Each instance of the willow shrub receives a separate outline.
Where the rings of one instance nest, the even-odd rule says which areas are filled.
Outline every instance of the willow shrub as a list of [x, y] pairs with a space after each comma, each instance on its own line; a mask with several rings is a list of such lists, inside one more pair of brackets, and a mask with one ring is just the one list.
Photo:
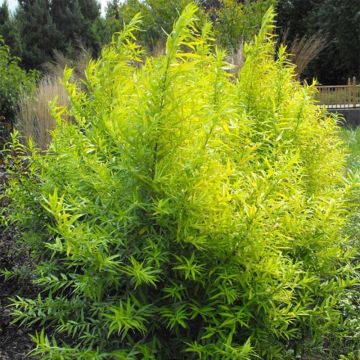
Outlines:
[[[185, 9], [168, 37], [165, 55], [147, 59], [140, 65], [142, 50], [134, 41], [139, 22], [137, 16], [102, 52], [102, 57], [87, 66], [86, 92], [71, 81], [71, 70], [66, 71], [65, 80], [71, 101], [69, 109], [53, 108], [58, 125], [47, 155], [40, 155], [33, 149], [12, 161], [12, 178], [6, 194], [12, 201], [8, 209], [8, 218], [23, 234], [23, 240], [32, 247], [36, 266], [34, 281], [44, 291], [35, 299], [13, 299], [15, 317], [20, 323], [36, 324], [45, 329], [33, 336], [37, 345], [35, 353], [44, 359], [292, 359], [303, 354], [332, 354], [341, 349], [342, 338], [349, 342], [339, 304], [344, 292], [354, 283], [350, 266], [351, 250], [341, 232], [347, 210], [347, 186], [343, 180], [345, 154], [337, 133], [337, 125], [313, 100], [314, 87], [299, 85], [282, 47], [274, 61], [273, 16], [271, 10], [266, 14], [262, 28], [252, 44], [245, 46], [246, 61], [238, 77], [234, 79], [225, 60], [226, 54], [213, 45], [211, 26], [207, 23], [199, 32], [196, 28], [196, 6], [190, 5]], [[22, 147], [14, 135], [13, 152], [23, 153]], [[61, 119], [65, 111], [74, 118], [73, 124]]]

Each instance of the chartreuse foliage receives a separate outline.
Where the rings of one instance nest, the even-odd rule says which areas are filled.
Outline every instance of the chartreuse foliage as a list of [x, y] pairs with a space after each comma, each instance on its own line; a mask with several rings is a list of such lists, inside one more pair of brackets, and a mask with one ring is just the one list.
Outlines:
[[[66, 70], [65, 79], [71, 100], [70, 109], [53, 109], [58, 122], [48, 154], [40, 155], [32, 147], [26, 156], [26, 175], [18, 174], [25, 161], [20, 157], [13, 161], [13, 174], [6, 194], [11, 200], [9, 218], [23, 233], [23, 240], [32, 246], [37, 264], [34, 282], [44, 290], [36, 299], [13, 299], [14, 315], [20, 323], [37, 323], [46, 329], [34, 336], [37, 345], [35, 353], [43, 359], [291, 359], [301, 354], [329, 356], [341, 350], [342, 338], [350, 343], [338, 304], [347, 288], [354, 283], [350, 259], [352, 253], [341, 231], [347, 211], [347, 186], [343, 180], [345, 154], [337, 133], [337, 125], [312, 100], [314, 86], [303, 87], [295, 81], [293, 67], [289, 65], [283, 47], [274, 61], [273, 12], [266, 13], [261, 31], [252, 44], [245, 47], [246, 62], [237, 78], [232, 77], [223, 51], [213, 45], [211, 27], [208, 23], [199, 32], [196, 27], [196, 6], [188, 5], [167, 38], [165, 55], [148, 59], [140, 65], [142, 50], [134, 41], [140, 18], [135, 17], [102, 53], [102, 57], [87, 67], [86, 93], [71, 81], [71, 70]], [[74, 118], [72, 123], [60, 120], [65, 110]], [[12, 148], [19, 154], [22, 150], [15, 135]]]

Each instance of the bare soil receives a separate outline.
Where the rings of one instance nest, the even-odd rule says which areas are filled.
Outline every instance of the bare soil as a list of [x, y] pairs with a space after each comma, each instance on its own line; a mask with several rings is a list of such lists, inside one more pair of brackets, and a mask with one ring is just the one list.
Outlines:
[[15, 282], [5, 282], [4, 279], [0, 279], [0, 360], [20, 360], [29, 359], [28, 355], [33, 346], [33, 344], [28, 333], [34, 333], [30, 330], [24, 329], [15, 324], [11, 325], [12, 318], [10, 313], [8, 297], [27, 294], [25, 289]]

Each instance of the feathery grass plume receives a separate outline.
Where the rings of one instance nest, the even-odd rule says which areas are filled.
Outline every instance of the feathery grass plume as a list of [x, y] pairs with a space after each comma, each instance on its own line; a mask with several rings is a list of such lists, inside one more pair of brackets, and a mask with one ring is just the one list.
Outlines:
[[[62, 114], [53, 111], [58, 123], [48, 153], [41, 157], [32, 147], [26, 174], [20, 176], [18, 161], [12, 163], [12, 179], [5, 195], [10, 199], [9, 219], [23, 234], [22, 239], [33, 247], [36, 264], [35, 283], [45, 290], [35, 299], [13, 299], [15, 319], [21, 323], [36, 323], [45, 329], [33, 336], [36, 346], [34, 353], [44, 359], [283, 359], [327, 357], [337, 359], [355, 343], [345, 341], [348, 329], [338, 305], [354, 281], [351, 247], [341, 231], [346, 221], [349, 189], [343, 178], [345, 154], [335, 121], [313, 103], [314, 86], [301, 86], [295, 79], [294, 66], [289, 63], [284, 47], [274, 58], [273, 10], [267, 12], [260, 32], [253, 42], [244, 46], [245, 62], [235, 80], [225, 53], [214, 45], [210, 24], [199, 31], [196, 27], [196, 6], [188, 5], [167, 38], [165, 55], [147, 58], [141, 67], [142, 50], [136, 43], [135, 33], [140, 24], [138, 16], [103, 50], [101, 58], [88, 64], [86, 72], [86, 93], [71, 80], [71, 70], [66, 71], [65, 80], [70, 99], [68, 111], [74, 122], [62, 121]], [[13, 147], [21, 148], [15, 135]]]
[[237, 49], [238, 50], [231, 50], [228, 56], [227, 57], [227, 61], [234, 66], [233, 72], [236, 74], [238, 73], [243, 65], [245, 60], [244, 55], [244, 42], [245, 41], [241, 40]]
[[[55, 52], [55, 61], [44, 64], [46, 75], [39, 82], [35, 92], [30, 94], [23, 92], [19, 101], [17, 115], [17, 120], [15, 125], [27, 143], [30, 137], [40, 149], [46, 150], [51, 140], [51, 134], [57, 123], [51, 113], [50, 105], [53, 101], [58, 106], [63, 108], [69, 105], [69, 97], [61, 79], [63, 78], [65, 67], [74, 66], [72, 78], [76, 80], [80, 86], [84, 82], [86, 65], [90, 60], [89, 53], [84, 50], [78, 57], [75, 62], [68, 59], [60, 52]], [[69, 120], [70, 116], [65, 117]]]
[[296, 72], [299, 79], [308, 66], [323, 50], [329, 46], [329, 44], [322, 34], [316, 33], [309, 37], [305, 36], [301, 37], [302, 38], [297, 37], [293, 40], [289, 46], [290, 59], [296, 66]]
[[62, 79], [64, 74], [64, 69], [69, 67], [74, 69], [73, 74], [74, 78], [81, 81], [85, 79], [85, 70], [87, 65], [91, 58], [91, 55], [89, 51], [85, 49], [81, 49], [83, 50], [77, 54], [76, 60], [69, 59], [62, 53], [58, 51], [54, 50], [54, 61], [46, 63], [42, 66], [47, 76], [49, 76]]
[[39, 81], [36, 91], [32, 94], [23, 93], [19, 101], [16, 121], [15, 126], [19, 131], [27, 143], [31, 137], [37, 147], [46, 150], [51, 140], [51, 131], [56, 127], [56, 122], [51, 113], [50, 104], [55, 99], [57, 106], [67, 107], [69, 104], [69, 98], [66, 90], [59, 78], [48, 76], [46, 76]]

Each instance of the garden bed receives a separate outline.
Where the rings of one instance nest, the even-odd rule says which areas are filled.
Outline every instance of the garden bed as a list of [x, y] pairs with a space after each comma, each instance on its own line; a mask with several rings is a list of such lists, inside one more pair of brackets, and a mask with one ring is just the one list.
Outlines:
[[[0, 275], [0, 360], [20, 360], [29, 359], [28, 354], [33, 346], [29, 333], [33, 333], [33, 329], [27, 329], [16, 324], [12, 324], [11, 311], [8, 306], [10, 302], [8, 298], [19, 296], [32, 297], [36, 296], [36, 290], [29, 280], [24, 277], [28, 272], [30, 264], [30, 258], [25, 249], [16, 244], [15, 231], [7, 230], [0, 228], [0, 270], [9, 269], [14, 270], [20, 274], [23, 273], [23, 276], [11, 278], [6, 280], [6, 274], [2, 272]], [[3, 165], [0, 165], [0, 190], [6, 184], [7, 175]], [[6, 204], [0, 204], [0, 206], [6, 206]]]
[[[28, 353], [34, 347], [29, 335], [32, 331], [24, 329], [24, 328], [15, 324], [11, 324], [11, 320], [10, 310], [8, 307], [9, 302], [8, 297], [20, 295], [25, 296], [31, 296], [33, 293], [30, 288], [25, 288], [19, 283], [11, 281], [5, 282], [3, 276], [0, 280], [0, 360], [23, 360], [29, 358]], [[0, 244], [1, 247], [4, 244]]]

